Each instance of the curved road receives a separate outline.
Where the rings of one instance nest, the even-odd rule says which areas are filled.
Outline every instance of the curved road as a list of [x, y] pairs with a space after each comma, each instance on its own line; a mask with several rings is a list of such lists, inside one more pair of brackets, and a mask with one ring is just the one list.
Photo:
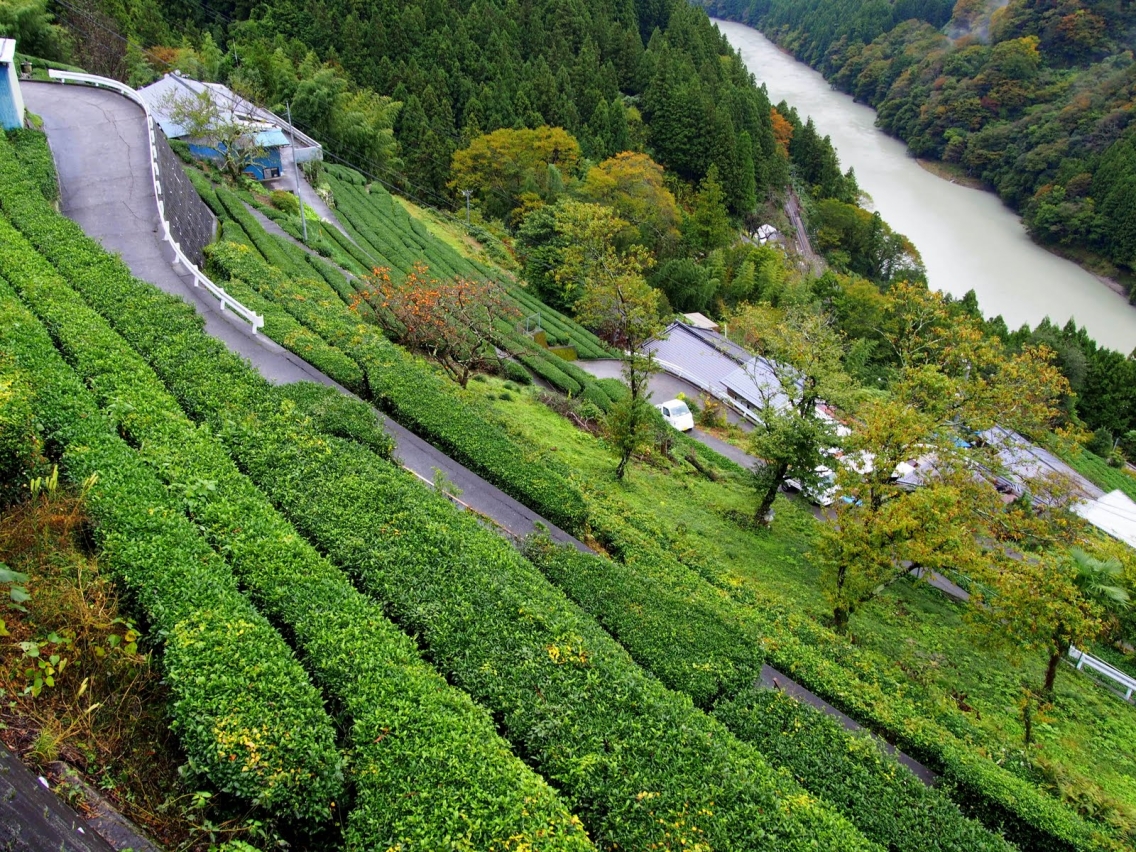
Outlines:
[[[207, 332], [247, 359], [265, 377], [278, 384], [302, 380], [319, 382], [349, 393], [326, 376], [261, 334], [253, 335], [248, 325], [221, 311], [211, 296], [192, 285], [192, 278], [172, 265], [173, 255], [162, 239], [150, 176], [147, 126], [140, 106], [113, 92], [78, 86], [34, 83], [23, 86], [28, 109], [42, 117], [55, 159], [62, 195], [61, 211], [111, 251], [119, 253], [134, 275], [186, 300], [205, 318]], [[533, 532], [540, 523], [556, 540], [585, 550], [589, 548], [390, 419], [382, 418], [403, 466], [429, 483], [438, 469], [463, 492], [457, 503], [492, 520], [498, 527], [518, 538]], [[766, 667], [769, 678], [777, 677], [776, 686], [824, 712], [840, 717], [847, 728], [860, 727], [781, 673]], [[754, 459], [702, 432], [697, 438], [748, 468]], [[896, 754], [925, 783], [935, 783], [935, 775], [902, 754]], [[612, 369], [607, 362], [581, 362], [598, 373]], [[665, 394], [667, 376], [652, 388]]]
[[[251, 363], [263, 375], [275, 385], [310, 380], [348, 392], [319, 371], [262, 334], [252, 334], [250, 326], [219, 308], [219, 303], [203, 289], [194, 287], [188, 272], [173, 265], [173, 252], [162, 238], [151, 179], [147, 125], [141, 107], [114, 92], [89, 87], [27, 82], [23, 87], [28, 110], [42, 117], [54, 157], [61, 190], [61, 211], [108, 250], [120, 254], [135, 276], [189, 302], [205, 318], [206, 331]], [[408, 470], [430, 483], [438, 469], [463, 493], [455, 502], [489, 519], [518, 539], [534, 531], [538, 523], [548, 529], [554, 539], [586, 550], [585, 545], [392, 420], [379, 415], [395, 442], [397, 457]]]

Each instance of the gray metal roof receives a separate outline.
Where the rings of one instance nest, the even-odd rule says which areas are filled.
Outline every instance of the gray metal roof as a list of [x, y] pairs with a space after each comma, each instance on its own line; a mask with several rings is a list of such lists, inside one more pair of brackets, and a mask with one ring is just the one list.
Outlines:
[[727, 393], [745, 403], [752, 409], [758, 409], [769, 403], [782, 408], [788, 401], [774, 368], [766, 359], [756, 357], [715, 331], [695, 328], [676, 321], [667, 328], [667, 338], [650, 342], [647, 347], [663, 365], [666, 370], [691, 380], [709, 391], [720, 394]]
[[667, 338], [650, 342], [647, 347], [660, 361], [677, 368], [698, 383], [707, 387], [718, 387], [724, 378], [738, 368], [738, 362], [711, 345], [690, 326], [676, 322], [667, 328]]
[[171, 100], [187, 97], [197, 97], [207, 92], [224, 114], [226, 122], [237, 122], [246, 124], [257, 131], [257, 143], [267, 147], [274, 147], [294, 144], [297, 150], [297, 161], [302, 162], [314, 159], [322, 159], [322, 148], [318, 142], [290, 125], [286, 121], [270, 111], [252, 103], [222, 84], [193, 80], [175, 72], [166, 75], [156, 82], [137, 91], [149, 108], [154, 118], [168, 138], [177, 139], [187, 136], [187, 129], [173, 120], [169, 113]]

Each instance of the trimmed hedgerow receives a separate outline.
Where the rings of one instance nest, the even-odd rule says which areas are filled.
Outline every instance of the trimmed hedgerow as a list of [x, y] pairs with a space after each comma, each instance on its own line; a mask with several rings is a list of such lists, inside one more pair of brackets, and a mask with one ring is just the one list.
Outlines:
[[19, 128], [7, 130], [7, 138], [22, 167], [24, 173], [33, 183], [48, 202], [56, 202], [60, 196], [52, 154], [45, 134], [37, 130]]
[[[130, 591], [150, 624], [152, 638], [163, 648], [162, 666], [171, 691], [171, 723], [187, 755], [189, 767], [219, 790], [260, 806], [277, 817], [314, 822], [326, 822], [342, 792], [342, 768], [332, 725], [314, 688], [282, 639], [241, 595], [228, 568], [181, 513], [171, 509], [166, 489], [112, 430], [79, 380], [62, 361], [45, 331], [0, 279], [0, 350], [34, 380], [34, 406], [46, 440], [62, 451], [62, 471], [73, 483], [93, 482], [86, 495], [101, 553], [100, 562]], [[6, 233], [0, 241], [5, 273], [11, 272], [12, 246]], [[191, 481], [179, 483], [184, 491], [203, 485]]]
[[[417, 848], [428, 850], [458, 846], [504, 852], [527, 843], [550, 851], [593, 849], [580, 825], [557, 795], [516, 757], [496, 733], [491, 718], [421, 661], [413, 643], [383, 616], [381, 608], [355, 590], [348, 579], [309, 546], [240, 472], [210, 433], [191, 424], [143, 360], [35, 254], [21, 271], [25, 295], [54, 327], [60, 346], [115, 414], [118, 427], [141, 447], [140, 454], [166, 479], [184, 507], [227, 559], [262, 609], [287, 627], [316, 677], [349, 718], [352, 748], [349, 766], [356, 797], [346, 825], [350, 848]], [[294, 424], [315, 414], [319, 431], [340, 432], [389, 454], [390, 441], [378, 431], [372, 410], [329, 389], [310, 385], [277, 390], [247, 371], [242, 385], [229, 385], [224, 392], [263, 403], [264, 411], [256, 430], [267, 433], [277, 421]], [[155, 334], [196, 338], [196, 327], [176, 320], [154, 329]], [[193, 482], [210, 484], [208, 488], [185, 488]]]
[[532, 375], [523, 366], [516, 362], [511, 360], [501, 360], [501, 373], [504, 378], [522, 385], [531, 385], [533, 382]]
[[750, 689], [717, 706], [713, 714], [741, 738], [753, 743], [777, 764], [786, 767], [802, 785], [849, 817], [865, 834], [896, 852], [927, 852], [931, 850], [1011, 852], [1015, 847], [977, 822], [963, 816], [956, 805], [944, 794], [923, 784], [865, 732], [854, 734], [845, 730], [839, 722], [775, 690]]
[[316, 437], [301, 423], [285, 417], [273, 422], [256, 417], [239, 391], [248, 384], [249, 367], [200, 334], [200, 324], [172, 298], [123, 277], [78, 277], [76, 281], [147, 356], [186, 406], [208, 419], [251, 476], [335, 559], [349, 568], [421, 638], [434, 660], [491, 707], [510, 738], [569, 798], [602, 845], [637, 849], [704, 845], [718, 849], [879, 849], [784, 776], [771, 770], [758, 753], [637, 668], [609, 636], [571, 604], [502, 539], [370, 451], [351, 441]]
[[322, 294], [314, 281], [296, 282], [268, 266], [242, 248], [228, 243], [209, 248], [211, 269], [247, 282], [326, 340], [351, 356], [365, 372], [368, 394], [399, 421], [546, 518], [570, 531], [582, 530], [586, 517], [586, 505], [562, 464], [547, 460], [527, 458], [525, 451], [483, 413], [460, 399], [451, 383], [384, 338], [373, 327], [361, 322], [325, 285]]
[[312, 428], [323, 434], [353, 440], [370, 449], [382, 458], [390, 459], [394, 451], [394, 440], [384, 431], [379, 413], [369, 405], [357, 399], [345, 395], [331, 387], [310, 382], [299, 382], [274, 387], [273, 392], [279, 401], [289, 401], [295, 408], [297, 415], [305, 419]]
[[272, 238], [249, 211], [239, 197], [223, 187], [217, 187], [216, 192], [218, 199], [228, 212], [229, 216], [240, 225], [258, 251], [271, 265], [292, 276], [308, 275], [309, 271], [303, 262], [296, 263], [276, 240]]
[[601, 846], [643, 849], [655, 844], [705, 844], [717, 849], [876, 849], [785, 777], [771, 771], [758, 753], [639, 670], [601, 629], [564, 600], [507, 542], [355, 443], [332, 439], [317, 445], [297, 426], [288, 434], [264, 427], [233, 406], [233, 374], [223, 358], [194, 358], [202, 347], [197, 341], [154, 352], [154, 364], [172, 388], [200, 402], [198, 413], [213, 422], [244, 469], [331, 559], [352, 570], [425, 645], [436, 663], [495, 712], [508, 736], [570, 800]]
[[[973, 753], [949, 731], [925, 717], [890, 685], [866, 679], [872, 669], [866, 661], [841, 660], [859, 673], [853, 675], [835, 659], [848, 654], [828, 632], [813, 625], [808, 643], [799, 636], [805, 625], [788, 625], [761, 609], [739, 604], [728, 590], [711, 585], [700, 574], [660, 551], [648, 536], [625, 525], [604, 530], [606, 542], [627, 564], [572, 550], [537, 544], [529, 554], [540, 568], [616, 636], [641, 663], [674, 688], [686, 691], [701, 705], [732, 694], [739, 682], [767, 661], [886, 738], [943, 776], [944, 791], [964, 813], [1023, 848], [1060, 852], [1113, 848], [1108, 838], [1098, 835], [1079, 817], [1029, 784]], [[674, 614], [688, 610], [692, 628]]]
[[[689, 694], [699, 706], [709, 707], [719, 701], [749, 694], [749, 686], [758, 679], [764, 659], [763, 638], [724, 592], [709, 586], [692, 572], [660, 569], [641, 562], [628, 566], [568, 548], [555, 547], [547, 538], [529, 541], [525, 553], [555, 583], [621, 641], [637, 661], [671, 687]], [[874, 752], [862, 752], [860, 741], [838, 726], [815, 734], [802, 723], [778, 727], [772, 734], [758, 736], [753, 718], [742, 724], [742, 705], [717, 705], [714, 712], [739, 738], [752, 742], [778, 765], [786, 766], [803, 786], [833, 804], [870, 838], [893, 850], [1010, 850], [1009, 844], [962, 814], [947, 796], [927, 788], [898, 763], [869, 758]], [[927, 831], [933, 819], [936, 829]]]

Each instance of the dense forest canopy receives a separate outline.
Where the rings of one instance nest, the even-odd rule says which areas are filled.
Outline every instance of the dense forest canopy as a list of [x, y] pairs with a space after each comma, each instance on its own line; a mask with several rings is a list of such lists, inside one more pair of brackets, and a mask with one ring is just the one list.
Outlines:
[[914, 154], [955, 164], [994, 188], [1005, 201], [1020, 211], [1034, 239], [1093, 262], [1106, 274], [1130, 275], [1136, 267], [1136, 132], [1132, 122], [1136, 80], [1132, 49], [1136, 41], [1136, 7], [1127, 0], [1009, 0], [918, 0], [892, 3], [881, 0], [706, 0], [705, 7], [714, 14], [757, 25], [803, 60], [822, 71], [836, 86], [878, 109], [880, 127], [906, 141]]
[[[584, 155], [597, 162], [625, 150], [646, 148], [658, 162], [685, 180], [699, 182], [716, 165], [732, 214], [752, 211], [758, 197], [785, 183], [789, 172], [776, 151], [768, 99], [702, 11], [678, 0], [611, 3], [583, 0], [570, 3], [442, 0], [350, 2], [304, 0], [199, 3], [194, 0], [126, 0], [120, 5], [86, 0], [94, 14], [107, 17], [146, 46], [178, 44], [216, 51], [215, 76], [236, 81], [255, 98], [271, 106], [293, 99], [300, 121], [318, 125], [322, 106], [332, 101], [344, 86], [379, 93], [402, 105], [394, 127], [403, 155], [397, 170], [408, 186], [433, 203], [453, 200], [448, 171], [451, 155], [478, 135], [502, 128], [560, 127], [578, 139]], [[362, 158], [339, 138], [330, 145], [357, 163]], [[63, 19], [84, 26], [78, 14], [64, 9]]]

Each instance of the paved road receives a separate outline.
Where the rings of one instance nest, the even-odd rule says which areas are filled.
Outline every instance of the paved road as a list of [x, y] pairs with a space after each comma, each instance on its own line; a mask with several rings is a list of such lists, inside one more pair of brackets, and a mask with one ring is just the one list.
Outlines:
[[[262, 334], [252, 334], [249, 325], [218, 309], [220, 304], [205, 291], [194, 287], [190, 275], [173, 265], [174, 254], [163, 240], [150, 175], [148, 133], [142, 108], [113, 92], [86, 87], [32, 82], [23, 88], [28, 108], [42, 117], [54, 155], [62, 193], [61, 211], [110, 251], [120, 254], [135, 276], [188, 301], [205, 319], [207, 332], [245, 358], [271, 382], [278, 384], [307, 380], [345, 390], [319, 371]], [[398, 424], [384, 417], [384, 426], [395, 440], [397, 456], [404, 466], [430, 483], [438, 469], [461, 490], [460, 504], [492, 520], [510, 534], [520, 537], [531, 533], [539, 523], [547, 528], [554, 539], [582, 548], [586, 546]]]
[[[697, 386], [687, 381], [664, 372], [651, 375], [648, 385], [652, 401], [658, 403], [675, 398], [681, 393], [691, 399], [697, 400], [703, 393]], [[746, 469], [752, 468], [759, 460], [734, 446], [696, 427], [691, 434], [697, 440]], [[615, 359], [577, 360], [576, 365], [598, 378], [620, 378], [622, 374], [622, 362]], [[731, 409], [725, 408], [727, 421], [747, 431], [753, 429], [751, 424]]]

